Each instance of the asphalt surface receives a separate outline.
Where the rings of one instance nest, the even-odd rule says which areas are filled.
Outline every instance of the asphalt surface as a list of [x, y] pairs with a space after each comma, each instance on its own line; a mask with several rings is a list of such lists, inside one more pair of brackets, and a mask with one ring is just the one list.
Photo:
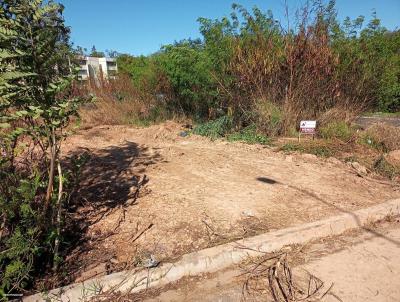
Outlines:
[[373, 124], [379, 123], [383, 123], [397, 127], [400, 127], [400, 117], [381, 117], [367, 116], [363, 116], [356, 119], [355, 123], [359, 126], [365, 129]]

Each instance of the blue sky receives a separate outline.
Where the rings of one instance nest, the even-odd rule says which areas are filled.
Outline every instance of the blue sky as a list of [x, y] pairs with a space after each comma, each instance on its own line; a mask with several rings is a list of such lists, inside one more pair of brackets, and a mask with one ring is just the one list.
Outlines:
[[[200, 37], [197, 20], [198, 17], [205, 17], [214, 19], [229, 15], [231, 11], [231, 4], [235, 2], [243, 5], [247, 8], [251, 8], [255, 5], [264, 10], [271, 9], [277, 19], [284, 19], [284, 0], [150, 0], [58, 0], [66, 6], [64, 13], [66, 24], [72, 28], [72, 42], [77, 45], [91, 49], [92, 45], [96, 46], [97, 50], [102, 51], [109, 49], [124, 53], [130, 53], [134, 55], [149, 54], [158, 50], [161, 45], [168, 44], [178, 40], [190, 37], [195, 38]], [[382, 20], [382, 24], [390, 29], [400, 28], [400, 0], [336, 0], [340, 18], [347, 16], [354, 18], [360, 15], [370, 16], [373, 9], [376, 9], [378, 16]], [[296, 0], [287, 0], [290, 9], [292, 13], [304, 1]]]

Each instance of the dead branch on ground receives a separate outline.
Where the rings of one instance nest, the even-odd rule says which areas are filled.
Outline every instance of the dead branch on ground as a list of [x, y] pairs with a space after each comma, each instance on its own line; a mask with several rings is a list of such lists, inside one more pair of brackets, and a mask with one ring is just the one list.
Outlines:
[[271, 296], [274, 302], [290, 302], [303, 301], [312, 302], [319, 301], [327, 295], [331, 295], [341, 302], [341, 299], [331, 292], [333, 285], [332, 283], [327, 290], [324, 290], [324, 282], [314, 275], [304, 270], [306, 277], [299, 276], [299, 274], [293, 274], [291, 263], [293, 256], [286, 252], [280, 252], [273, 254], [267, 254], [260, 258], [249, 258], [250, 263], [245, 266], [243, 275], [247, 276], [242, 288], [242, 296], [244, 301], [248, 296], [261, 295], [266, 295]]

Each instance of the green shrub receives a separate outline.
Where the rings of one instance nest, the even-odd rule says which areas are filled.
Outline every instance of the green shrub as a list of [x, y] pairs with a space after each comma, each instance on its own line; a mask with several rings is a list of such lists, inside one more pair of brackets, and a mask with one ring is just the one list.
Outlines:
[[173, 96], [169, 103], [171, 111], [180, 112], [184, 114], [198, 118], [206, 118], [210, 108], [215, 108], [215, 99], [218, 93], [215, 81], [211, 74], [212, 66], [210, 58], [204, 50], [200, 40], [189, 40], [179, 41], [172, 45], [167, 45], [163, 47], [157, 58], [158, 63], [168, 79]]
[[296, 152], [312, 154], [317, 156], [320, 157], [329, 157], [333, 156], [335, 152], [334, 151], [328, 144], [317, 142], [295, 143], [290, 142], [292, 143], [287, 143], [283, 145], [280, 149], [280, 150], [288, 153], [292, 152]]
[[347, 163], [356, 162], [359, 162], [359, 158], [358, 160], [357, 156], [353, 155], [347, 157], [343, 160]]
[[14, 228], [9, 230], [1, 230], [0, 245], [0, 301], [2, 296], [14, 287], [21, 288], [25, 288], [32, 281], [31, 276], [35, 264], [34, 260], [41, 254], [51, 247], [46, 244], [45, 239], [48, 233], [40, 222], [42, 216], [37, 210], [33, 201], [39, 190], [45, 187], [41, 177], [38, 173], [30, 177], [23, 177], [14, 173], [3, 173], [7, 170], [5, 166], [0, 166], [0, 168], [3, 172], [0, 176], [0, 207], [3, 213], [3, 219], [8, 217], [8, 222], [13, 224]]
[[223, 116], [219, 118], [202, 124], [197, 125], [193, 130], [193, 133], [199, 135], [208, 137], [212, 139], [215, 139], [223, 137], [232, 129], [233, 122], [231, 117], [225, 116]]
[[66, 135], [72, 117], [76, 116], [79, 106], [85, 100], [76, 96], [73, 83], [76, 76], [72, 71], [75, 56], [69, 44], [69, 28], [66, 27], [62, 16], [63, 6], [53, 1], [21, 0], [17, 1], [0, 1], [0, 8], [0, 160], [0, 300], [6, 300], [5, 294], [20, 293], [30, 286], [36, 276], [52, 266], [53, 270], [57, 272], [62, 246], [62, 223], [66, 198], [70, 192], [67, 177], [68, 172], [64, 169], [61, 157], [61, 145]]
[[314, 146], [313, 146], [307, 150], [307, 153], [313, 154], [320, 157], [330, 157], [334, 155], [334, 151], [328, 146], [320, 145], [321, 146], [316, 145]]
[[352, 129], [347, 123], [343, 121], [338, 121], [340, 122], [332, 122], [320, 128], [319, 131], [320, 136], [325, 139], [331, 139], [335, 138], [340, 139], [344, 141], [346, 141], [350, 140], [353, 134], [354, 133]]
[[245, 142], [249, 144], [259, 144], [266, 145], [270, 143], [270, 139], [264, 135], [258, 133], [255, 125], [251, 125], [237, 132], [228, 135], [227, 138], [228, 141], [240, 141]]

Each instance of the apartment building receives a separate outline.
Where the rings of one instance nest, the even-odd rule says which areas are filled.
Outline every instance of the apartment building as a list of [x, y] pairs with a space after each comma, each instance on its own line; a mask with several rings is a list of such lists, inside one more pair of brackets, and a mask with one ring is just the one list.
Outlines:
[[78, 76], [80, 80], [87, 80], [89, 77], [96, 80], [100, 79], [102, 77], [105, 79], [114, 79], [117, 72], [117, 64], [115, 58], [108, 58], [104, 57], [100, 58], [96, 57], [85, 56], [79, 58], [80, 62], [79, 61], [80, 68]]

